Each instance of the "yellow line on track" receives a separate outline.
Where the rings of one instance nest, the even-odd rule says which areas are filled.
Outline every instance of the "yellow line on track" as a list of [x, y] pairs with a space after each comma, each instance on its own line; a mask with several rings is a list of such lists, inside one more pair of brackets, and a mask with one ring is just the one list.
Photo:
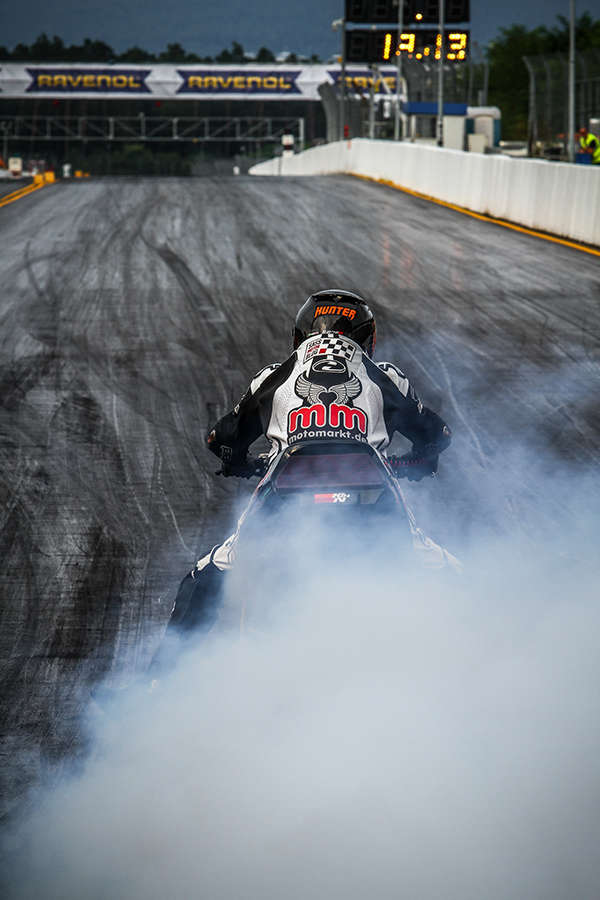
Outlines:
[[25, 196], [46, 186], [46, 181], [39, 182], [28, 185], [1, 198], [0, 199], [0, 207], [7, 205]]
[[600, 257], [600, 249], [596, 249], [590, 246], [574, 242], [545, 233], [520, 226], [508, 221], [472, 211], [463, 207], [433, 197], [402, 186], [389, 180], [375, 178], [355, 173], [349, 173], [363, 180], [382, 184], [421, 199], [426, 200], [483, 221], [498, 225], [509, 229], [568, 247], [592, 255]]

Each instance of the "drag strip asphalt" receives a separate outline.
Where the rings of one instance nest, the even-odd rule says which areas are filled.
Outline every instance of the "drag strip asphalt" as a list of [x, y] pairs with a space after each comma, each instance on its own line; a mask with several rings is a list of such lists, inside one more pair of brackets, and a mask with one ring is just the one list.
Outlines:
[[[81, 748], [77, 720], [95, 682], [106, 674], [143, 672], [160, 639], [178, 582], [197, 558], [227, 534], [251, 485], [215, 477], [216, 462], [202, 446], [206, 431], [242, 394], [252, 376], [266, 364], [289, 356], [294, 313], [310, 292], [330, 287], [354, 289], [372, 300], [378, 319], [377, 358], [395, 362], [411, 378], [424, 402], [440, 412], [454, 430], [454, 443], [441, 460], [439, 479], [407, 488], [423, 527], [459, 554], [474, 532], [510, 529], [511, 517], [522, 516], [527, 480], [507, 450], [515, 436], [528, 451], [585, 466], [600, 460], [600, 414], [597, 400], [600, 353], [600, 268], [595, 257], [485, 223], [386, 187], [342, 176], [319, 178], [107, 179], [57, 185], [0, 209], [0, 302], [2, 627], [0, 633], [3, 815], [17, 810], [27, 787]], [[483, 499], [486, 474], [500, 467], [506, 470], [506, 495], [497, 506]]]

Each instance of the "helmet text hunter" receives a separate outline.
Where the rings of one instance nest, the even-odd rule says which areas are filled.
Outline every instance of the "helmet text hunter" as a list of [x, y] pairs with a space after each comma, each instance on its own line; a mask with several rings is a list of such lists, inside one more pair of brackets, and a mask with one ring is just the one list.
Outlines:
[[295, 349], [311, 335], [333, 332], [344, 334], [360, 345], [367, 356], [372, 356], [375, 345], [376, 333], [375, 318], [366, 301], [359, 295], [348, 291], [332, 289], [318, 292], [310, 296], [300, 309], [296, 317], [293, 336]]

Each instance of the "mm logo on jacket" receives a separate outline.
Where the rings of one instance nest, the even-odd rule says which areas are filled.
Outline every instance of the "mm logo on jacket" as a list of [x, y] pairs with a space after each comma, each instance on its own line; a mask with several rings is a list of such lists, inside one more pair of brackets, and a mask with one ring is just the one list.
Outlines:
[[353, 401], [362, 391], [361, 381], [353, 374], [350, 376], [346, 362], [342, 359], [331, 357], [313, 359], [307, 376], [301, 373], [296, 380], [294, 387], [296, 395], [303, 399], [304, 404], [290, 411], [288, 415], [288, 434], [290, 443], [306, 438], [316, 438], [320, 437], [365, 440], [368, 432], [368, 417], [364, 410], [354, 405]]
[[310, 429], [312, 425], [317, 428], [337, 428], [341, 427], [350, 430], [356, 428], [361, 434], [366, 435], [367, 431], [367, 417], [365, 412], [358, 408], [341, 405], [332, 402], [329, 406], [319, 403], [313, 405], [292, 410], [289, 414], [288, 430], [291, 436], [298, 430]]

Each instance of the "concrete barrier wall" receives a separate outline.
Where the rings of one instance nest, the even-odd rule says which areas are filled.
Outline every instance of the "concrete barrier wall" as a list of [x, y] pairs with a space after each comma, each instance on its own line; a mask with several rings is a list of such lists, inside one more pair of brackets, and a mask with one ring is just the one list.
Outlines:
[[600, 166], [583, 166], [447, 150], [428, 145], [357, 139], [350, 142], [338, 142], [313, 148], [289, 158], [268, 160], [249, 169], [252, 175], [316, 175], [347, 173], [383, 179], [434, 198], [525, 226], [595, 245], [600, 244]]

